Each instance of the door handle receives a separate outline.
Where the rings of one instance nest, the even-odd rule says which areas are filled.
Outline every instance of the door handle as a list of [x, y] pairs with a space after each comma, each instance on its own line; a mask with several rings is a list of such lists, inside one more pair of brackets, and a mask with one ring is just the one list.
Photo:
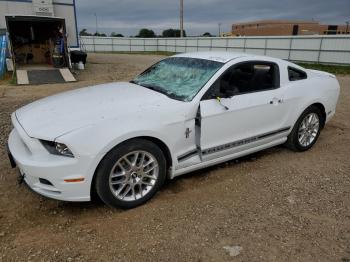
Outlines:
[[282, 103], [283, 103], [283, 99], [279, 98], [275, 98], [277, 97], [274, 98], [268, 102], [270, 103], [268, 104], [276, 105]]

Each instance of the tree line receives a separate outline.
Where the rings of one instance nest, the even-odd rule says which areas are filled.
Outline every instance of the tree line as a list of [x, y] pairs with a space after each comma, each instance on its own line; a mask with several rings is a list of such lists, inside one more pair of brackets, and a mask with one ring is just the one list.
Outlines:
[[[180, 29], [172, 29], [172, 28], [164, 30], [161, 35], [157, 36], [153, 30], [145, 28], [141, 28], [143, 29], [140, 29], [138, 34], [132, 37], [146, 38], [165, 37], [180, 37]], [[107, 37], [107, 34], [103, 33], [95, 32], [97, 33], [89, 33], [86, 29], [82, 29], [79, 33], [80, 36], [94, 36]], [[113, 32], [108, 36], [113, 37], [124, 37], [122, 34], [114, 32]], [[212, 37], [213, 35], [208, 32], [205, 33], [200, 36], [208, 37]], [[183, 34], [183, 36], [186, 37], [186, 32], [184, 29]]]

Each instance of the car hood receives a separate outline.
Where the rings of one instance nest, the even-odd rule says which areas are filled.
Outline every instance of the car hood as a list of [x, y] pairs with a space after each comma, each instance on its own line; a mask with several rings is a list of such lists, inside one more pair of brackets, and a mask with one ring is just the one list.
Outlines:
[[[54, 139], [77, 129], [96, 124], [101, 121], [129, 117], [134, 117], [151, 115], [162, 107], [162, 110], [170, 109], [184, 104], [184, 102], [175, 100], [155, 91], [127, 82], [121, 82], [119, 83], [111, 83], [82, 88], [51, 96], [37, 101], [18, 109], [15, 113], [18, 121], [29, 136], [42, 139]], [[144, 111], [154, 111], [147, 114]]]

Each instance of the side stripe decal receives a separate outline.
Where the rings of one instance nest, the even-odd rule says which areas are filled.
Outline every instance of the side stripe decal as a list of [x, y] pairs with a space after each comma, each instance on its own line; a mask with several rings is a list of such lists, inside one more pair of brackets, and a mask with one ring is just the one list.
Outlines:
[[[201, 154], [206, 155], [214, 153], [232, 148], [257, 141], [274, 135], [288, 131], [292, 127], [286, 127], [274, 131], [262, 134], [257, 136], [251, 137], [237, 141], [218, 146], [206, 149], [203, 150]], [[178, 157], [178, 162], [184, 161], [185, 160], [199, 153], [199, 150], [192, 150]]]
[[202, 151], [202, 154], [205, 155], [215, 153], [219, 151], [226, 150], [231, 148], [240, 146], [246, 144], [254, 142], [271, 136], [288, 131], [290, 128], [291, 127], [288, 127], [270, 132], [263, 134], [257, 136], [251, 137], [237, 141], [218, 146], [206, 149]]

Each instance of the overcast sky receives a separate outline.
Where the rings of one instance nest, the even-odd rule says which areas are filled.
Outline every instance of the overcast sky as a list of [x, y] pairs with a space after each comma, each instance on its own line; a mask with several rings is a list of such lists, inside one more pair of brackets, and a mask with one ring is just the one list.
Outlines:
[[[218, 23], [222, 23], [222, 30], [226, 32], [230, 31], [231, 23], [265, 19], [298, 19], [309, 20], [313, 19], [328, 24], [343, 24], [350, 19], [350, 0], [184, 0], [184, 28], [188, 35], [198, 35], [207, 32], [214, 34], [218, 34]], [[171, 28], [179, 28], [179, 0], [147, 0], [143, 1], [131, 0], [76, 0], [77, 6], [77, 16], [79, 29], [86, 28], [91, 32], [95, 31], [95, 12], [97, 15], [99, 32], [109, 33], [113, 31], [128, 36], [137, 34], [139, 28], [149, 28], [154, 30], [159, 35], [164, 29]]]

